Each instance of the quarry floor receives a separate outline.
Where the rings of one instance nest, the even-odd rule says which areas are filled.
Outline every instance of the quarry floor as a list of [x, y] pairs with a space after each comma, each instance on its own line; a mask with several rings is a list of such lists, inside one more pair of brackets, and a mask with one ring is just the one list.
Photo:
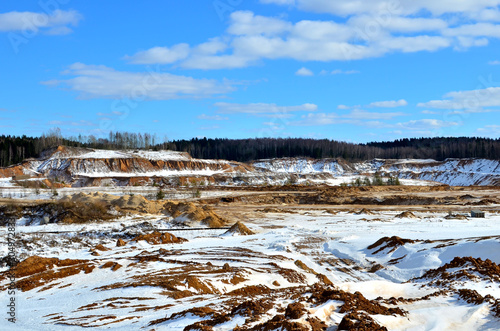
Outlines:
[[[370, 330], [457, 330], [500, 330], [500, 189], [493, 187], [416, 187], [332, 188], [318, 187], [247, 188], [203, 190], [201, 198], [180, 199], [201, 207], [208, 206], [231, 225], [241, 221], [253, 234], [207, 228], [201, 231], [171, 231], [175, 236], [155, 236], [155, 230], [175, 228], [186, 214], [176, 218], [165, 215], [130, 211], [114, 220], [74, 224], [27, 225], [21, 218], [16, 227], [16, 253], [21, 261], [16, 272], [16, 324], [0, 319], [0, 330], [79, 330], [85, 327], [100, 327], [115, 330], [273, 330], [293, 327], [297, 330], [338, 330], [340, 325], [363, 325]], [[4, 265], [0, 270], [0, 302], [5, 303], [10, 299], [7, 289], [9, 268]], [[0, 204], [38, 205], [52, 200], [16, 199], [0, 199]], [[0, 256], [7, 256], [7, 228], [1, 227]], [[472, 208], [486, 211], [486, 218], [469, 218]]]

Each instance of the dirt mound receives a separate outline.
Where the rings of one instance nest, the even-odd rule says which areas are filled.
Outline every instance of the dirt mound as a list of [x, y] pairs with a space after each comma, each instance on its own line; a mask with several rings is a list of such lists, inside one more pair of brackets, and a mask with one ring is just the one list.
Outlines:
[[136, 241], [144, 240], [150, 244], [152, 245], [163, 244], [182, 243], [187, 241], [187, 240], [183, 238], [179, 238], [172, 234], [165, 232], [166, 233], [154, 232], [153, 233], [142, 235], [135, 237], [132, 241]]
[[486, 299], [492, 299], [494, 298], [490, 295], [486, 295], [488, 296], [484, 297], [477, 292], [476, 290], [464, 289], [459, 289], [458, 292], [459, 297], [463, 300], [470, 304], [474, 304], [478, 305], [483, 303]]
[[425, 272], [422, 276], [414, 279], [432, 279], [431, 284], [439, 286], [444, 285], [448, 285], [454, 281], [461, 280], [469, 280], [476, 281], [487, 280], [493, 282], [500, 283], [500, 266], [488, 259], [483, 261], [481, 258], [465, 257], [455, 257], [452, 261], [436, 269], [432, 269]]
[[197, 225], [197, 223], [202, 223], [212, 228], [221, 227], [229, 222], [219, 216], [208, 206], [200, 207], [191, 202], [176, 202], [168, 201], [163, 206], [163, 212], [170, 215], [174, 218], [174, 221], [188, 226]]
[[253, 300], [245, 301], [233, 308], [231, 312], [231, 316], [241, 315], [250, 318], [246, 320], [246, 323], [250, 323], [259, 319], [259, 317], [267, 312], [274, 307], [274, 303], [268, 299], [262, 299], [258, 300]]
[[151, 321], [148, 325], [149, 326], [160, 324], [164, 322], [184, 317], [188, 314], [192, 314], [199, 317], [204, 317], [209, 316], [214, 314], [215, 312], [212, 308], [208, 307], [197, 307], [189, 309], [177, 313], [173, 313], [171, 316]]
[[406, 211], [404, 212], [403, 212], [395, 216], [397, 218], [416, 218], [414, 219], [419, 218], [411, 212], [410, 211]]
[[368, 300], [359, 292], [351, 293], [329, 287], [323, 287], [315, 285], [312, 288], [312, 294], [309, 301], [315, 304], [322, 304], [330, 300], [341, 301], [345, 303], [340, 308], [340, 313], [346, 313], [350, 312], [363, 311], [369, 314], [394, 315], [404, 316], [406, 312], [399, 308], [388, 308], [373, 300]]
[[119, 238], [116, 243], [116, 247], [119, 247], [126, 246], [126, 242], [123, 239]]
[[305, 263], [300, 260], [296, 260], [294, 263], [296, 266], [305, 271], [316, 275], [317, 273], [312, 269], [308, 267]]
[[388, 253], [395, 251], [398, 247], [403, 246], [407, 243], [414, 243], [417, 241], [409, 239], [405, 239], [395, 236], [391, 236], [393, 237], [384, 237], [378, 240], [373, 244], [367, 247], [367, 249], [374, 249], [378, 247], [380, 248], [371, 254], [376, 254], [386, 249], [387, 248], [391, 248], [391, 249]]
[[99, 244], [95, 246], [93, 250], [106, 251], [112, 250], [111, 249], [106, 247], [101, 244]]
[[139, 209], [140, 206], [147, 203], [149, 201], [142, 196], [138, 195], [125, 195], [113, 201], [112, 200], [112, 204], [121, 208], [122, 209], [132, 209], [134, 210]]
[[360, 331], [387, 331], [386, 327], [381, 326], [376, 322], [368, 315], [362, 312], [351, 312], [343, 317], [339, 325], [337, 330]]
[[228, 292], [227, 294], [231, 296], [248, 296], [248, 297], [260, 295], [268, 294], [271, 292], [270, 288], [264, 285], [250, 285], [252, 286], [248, 286]]
[[275, 315], [272, 319], [258, 325], [252, 328], [235, 328], [234, 331], [250, 330], [255, 331], [259, 330], [263, 331], [278, 330], [282, 330], [305, 331], [310, 331], [309, 327], [302, 323], [290, 321], [286, 319], [285, 315]]
[[375, 213], [367, 209], [364, 208], [362, 209], [358, 212], [354, 212], [355, 215], [375, 215]]
[[303, 304], [299, 302], [295, 302], [297, 303], [292, 303], [288, 305], [285, 311], [285, 317], [289, 319], [298, 319], [306, 313], [306, 310]]
[[468, 220], [468, 218], [464, 215], [450, 213], [443, 218], [448, 219], [464, 220]]
[[224, 233], [225, 234], [242, 235], [246, 236], [247, 235], [251, 235], [255, 234], [255, 233], [246, 227], [242, 222], [239, 221], [233, 225], [229, 230]]
[[[70, 259], [60, 260], [57, 258], [47, 258], [36, 256], [31, 256], [17, 264], [17, 266], [9, 271], [11, 273], [17, 278], [17, 287], [23, 291], [27, 291], [47, 284], [57, 279], [63, 278], [80, 273], [82, 271], [89, 274], [96, 267], [87, 260], [74, 260]], [[4, 278], [7, 272], [5, 272], [0, 276]], [[56, 266], [58, 268], [54, 270]]]

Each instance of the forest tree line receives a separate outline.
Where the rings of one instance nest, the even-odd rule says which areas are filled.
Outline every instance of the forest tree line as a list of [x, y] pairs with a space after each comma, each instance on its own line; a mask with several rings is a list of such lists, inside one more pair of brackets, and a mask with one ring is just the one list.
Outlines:
[[195, 158], [216, 159], [223, 159], [244, 162], [262, 159], [289, 157], [334, 158], [342, 158], [348, 161], [357, 161], [370, 160], [374, 158], [393, 159], [400, 159], [407, 158], [443, 160], [447, 158], [473, 158], [500, 159], [500, 139], [495, 139], [472, 137], [408, 138], [384, 142], [373, 142], [365, 144], [360, 144], [324, 139], [285, 138], [219, 139], [196, 138], [189, 140], [160, 141], [157, 136], [146, 133], [112, 132], [105, 138], [97, 138], [93, 136], [83, 136], [63, 138], [59, 129], [54, 129], [40, 137], [14, 136], [0, 135], [0, 168], [19, 163], [28, 158], [39, 157], [43, 151], [60, 145], [89, 148], [122, 150], [129, 149], [146, 149], [159, 150], [164, 149], [187, 152]]

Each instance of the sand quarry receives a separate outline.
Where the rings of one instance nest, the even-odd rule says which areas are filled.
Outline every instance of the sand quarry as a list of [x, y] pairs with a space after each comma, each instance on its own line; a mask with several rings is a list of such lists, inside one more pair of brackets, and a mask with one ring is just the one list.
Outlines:
[[[494, 187], [378, 187], [364, 188], [292, 187], [217, 190], [216, 194], [202, 194], [202, 199], [159, 200], [147, 199], [140, 195], [115, 195], [99, 193], [77, 193], [54, 200], [25, 201], [5, 198], [0, 204], [2, 261], [0, 277], [0, 300], [7, 302], [8, 271], [16, 276], [17, 321], [15, 325], [2, 318], [0, 323], [1, 330], [76, 330], [86, 326], [116, 330], [500, 330], [500, 191]], [[16, 222], [16, 261], [7, 258], [5, 222], [11, 218]], [[472, 208], [484, 211], [486, 218], [470, 218]]]

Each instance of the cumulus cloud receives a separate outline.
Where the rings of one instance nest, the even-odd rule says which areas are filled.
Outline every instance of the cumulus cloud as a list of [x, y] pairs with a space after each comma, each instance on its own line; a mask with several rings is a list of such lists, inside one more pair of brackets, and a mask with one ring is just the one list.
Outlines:
[[301, 68], [295, 72], [295, 75], [300, 76], [314, 76], [314, 73], [310, 70], [304, 67]]
[[67, 34], [73, 31], [69, 26], [76, 26], [83, 17], [80, 13], [74, 10], [56, 10], [49, 14], [33, 12], [22, 12], [14, 11], [0, 14], [0, 32], [33, 31], [37, 32], [41, 30], [52, 35]]
[[130, 98], [136, 100], [164, 100], [180, 98], [205, 98], [223, 94], [233, 91], [235, 87], [229, 82], [220, 82], [215, 80], [205, 79], [198, 79], [186, 76], [172, 75], [174, 74], [159, 72], [134, 72], [118, 71], [102, 65], [88, 65], [81, 63], [75, 63], [62, 73], [64, 75], [73, 76], [73, 78], [58, 80], [53, 80], [42, 82], [42, 84], [52, 86], [62, 86], [79, 93], [80, 97], [85, 98], [104, 98], [115, 99]]
[[[403, 0], [396, 2], [385, 0], [334, 1], [326, 0], [260, 0], [265, 3], [296, 5], [299, 9], [332, 14], [332, 19], [295, 21], [281, 17], [272, 17], [257, 15], [250, 11], [236, 11], [230, 14], [229, 25], [224, 34], [200, 44], [191, 46], [184, 44], [151, 48], [126, 58], [133, 63], [143, 64], [160, 63], [175, 63], [182, 67], [192, 69], [209, 69], [242, 68], [257, 64], [265, 60], [290, 59], [301, 61], [344, 61], [378, 57], [391, 53], [433, 52], [447, 48], [459, 50], [488, 45], [491, 39], [500, 39], [500, 24], [496, 24], [497, 13], [500, 22], [500, 15], [494, 6], [500, 3], [500, 0], [458, 1]], [[335, 70], [332, 74], [349, 73]], [[339, 20], [337, 16], [347, 17]]]

